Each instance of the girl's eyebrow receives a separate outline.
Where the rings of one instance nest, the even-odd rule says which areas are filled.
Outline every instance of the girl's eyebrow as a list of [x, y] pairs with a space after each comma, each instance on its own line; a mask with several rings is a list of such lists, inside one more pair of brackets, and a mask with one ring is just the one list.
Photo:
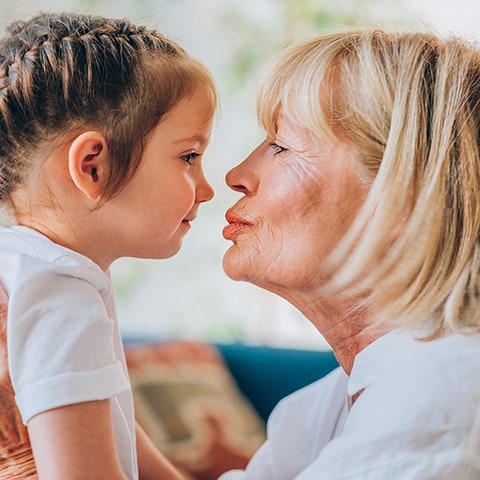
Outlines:
[[173, 145], [177, 145], [183, 143], [189, 142], [193, 142], [202, 144], [207, 142], [207, 138], [202, 135], [197, 134], [190, 137], [184, 137], [186, 138], [179, 139], [173, 142]]

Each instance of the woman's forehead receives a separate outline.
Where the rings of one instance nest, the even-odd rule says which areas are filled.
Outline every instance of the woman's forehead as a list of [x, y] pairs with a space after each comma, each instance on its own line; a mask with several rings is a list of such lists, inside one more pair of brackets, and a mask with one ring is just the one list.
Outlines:
[[288, 148], [299, 153], [307, 151], [319, 143], [319, 137], [310, 130], [296, 122], [293, 118], [283, 111], [279, 113], [277, 120], [277, 126], [276, 139], [286, 144]]

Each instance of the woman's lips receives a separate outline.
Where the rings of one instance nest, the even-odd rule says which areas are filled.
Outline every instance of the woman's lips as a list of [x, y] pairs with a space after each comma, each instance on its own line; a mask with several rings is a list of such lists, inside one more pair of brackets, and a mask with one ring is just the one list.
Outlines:
[[227, 240], [231, 240], [242, 230], [247, 227], [251, 227], [251, 223], [245, 220], [233, 211], [229, 209], [226, 213], [225, 217], [229, 225], [225, 226], [222, 232], [223, 236]]

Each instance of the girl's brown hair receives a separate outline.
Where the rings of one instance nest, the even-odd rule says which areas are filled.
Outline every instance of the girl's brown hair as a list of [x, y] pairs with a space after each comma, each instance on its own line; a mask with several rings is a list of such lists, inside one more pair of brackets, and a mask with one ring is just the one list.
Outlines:
[[87, 126], [103, 133], [107, 141], [110, 158], [110, 171], [103, 198], [108, 199], [117, 193], [133, 175], [140, 162], [146, 136], [170, 109], [201, 85], [212, 94], [212, 115], [218, 101], [214, 81], [205, 67], [187, 54], [183, 48], [157, 32], [129, 22], [95, 16], [67, 14], [41, 14], [28, 21], [13, 23], [8, 30], [8, 34], [0, 43], [0, 203], [8, 202], [14, 190], [31, 170], [34, 157], [47, 148], [79, 132]]

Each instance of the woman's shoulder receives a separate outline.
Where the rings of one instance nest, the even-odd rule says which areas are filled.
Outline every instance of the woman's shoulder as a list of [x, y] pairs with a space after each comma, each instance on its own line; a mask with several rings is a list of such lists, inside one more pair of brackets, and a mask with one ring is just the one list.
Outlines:
[[[377, 426], [380, 432], [389, 428], [414, 429], [441, 426], [447, 430], [466, 428], [472, 423], [480, 401], [480, 355], [480, 335], [469, 336], [458, 334], [452, 334], [429, 342], [417, 340], [400, 353], [392, 350], [392, 358], [383, 359], [388, 368], [380, 368], [372, 367], [371, 375], [360, 396], [350, 412], [349, 421], [350, 426], [363, 424], [368, 417], [368, 425], [365, 431], [375, 432]], [[377, 357], [377, 364], [382, 362], [382, 358]]]
[[427, 391], [438, 393], [443, 392], [444, 397], [454, 393], [461, 396], [462, 392], [467, 396], [474, 394], [480, 394], [480, 382], [472, 380], [480, 378], [480, 370], [480, 333], [470, 334], [451, 333], [437, 339], [429, 341], [416, 340], [417, 344], [416, 348], [412, 350], [410, 355], [404, 357], [401, 362], [395, 365], [391, 373], [399, 384], [406, 389], [408, 384], [414, 386], [427, 394]]
[[[356, 478], [360, 478], [361, 472], [369, 474], [368, 478], [421, 478], [423, 472], [428, 472], [430, 478], [468, 478], [457, 474], [457, 470], [466, 467], [459, 461], [480, 438], [480, 416], [477, 411], [480, 400], [480, 363], [478, 352], [480, 348], [480, 337], [453, 334], [428, 342], [415, 340], [386, 338], [383, 345], [378, 345], [361, 357], [354, 372], [355, 389], [360, 387], [359, 379], [364, 380], [363, 389], [350, 410], [341, 436], [332, 441], [330, 446], [323, 451], [316, 467], [329, 478], [338, 478], [338, 472], [347, 473], [356, 472]], [[347, 455], [349, 462], [341, 462]], [[331, 477], [329, 468], [336, 472]]]

